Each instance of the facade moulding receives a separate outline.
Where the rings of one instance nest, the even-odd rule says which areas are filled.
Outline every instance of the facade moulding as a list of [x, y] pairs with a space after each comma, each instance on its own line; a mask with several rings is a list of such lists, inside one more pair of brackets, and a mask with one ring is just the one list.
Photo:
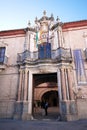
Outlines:
[[[31, 31], [35, 32], [35, 29], [33, 28], [25, 28], [23, 29], [18, 29], [10, 30], [0, 31], [0, 37], [5, 36], [3, 37], [7, 36], [11, 36], [10, 37], [14, 35], [17, 35], [20, 36], [18, 35], [23, 36], [20, 34], [25, 34], [27, 30], [28, 32], [28, 30]], [[80, 21], [76, 21], [72, 22], [62, 23], [62, 28], [64, 32], [66, 29], [73, 28], [69, 30], [73, 30], [74, 28], [81, 27], [79, 28], [80, 30], [82, 26], [82, 29], [84, 25], [85, 26], [87, 26], [87, 20], [84, 20]], [[54, 25], [51, 29], [56, 28], [58, 25], [58, 23]], [[83, 28], [86, 29], [85, 27]], [[77, 29], [76, 28], [76, 30], [77, 30]]]
[[0, 31], [0, 37], [5, 36], [9, 36], [16, 35], [25, 34], [25, 29], [15, 29], [17, 30], [12, 30]]
[[64, 23], [62, 27], [63, 27], [63, 29], [73, 28], [80, 27], [87, 26], [87, 20], [83, 20], [81, 21], [77, 21]]
[[81, 29], [86, 30], [87, 28], [87, 27], [79, 27], [77, 28], [71, 28], [63, 29], [63, 32], [72, 31], [74, 31], [83, 30]]
[[25, 34], [20, 34], [18, 35], [13, 35], [9, 36], [11, 35], [7, 36], [0, 36], [0, 38], [4, 40], [5, 39], [15, 38], [19, 37], [17, 38], [21, 37], [25, 37]]

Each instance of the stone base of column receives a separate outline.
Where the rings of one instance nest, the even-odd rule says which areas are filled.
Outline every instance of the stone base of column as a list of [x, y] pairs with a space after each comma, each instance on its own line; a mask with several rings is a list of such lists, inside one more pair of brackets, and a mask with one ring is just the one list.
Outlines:
[[30, 119], [28, 113], [28, 103], [29, 102], [25, 101], [23, 103], [23, 111], [22, 116], [22, 120], [29, 120]]
[[61, 115], [61, 121], [74, 121], [78, 120], [78, 116], [76, 115], [67, 114], [65, 115]]
[[33, 120], [34, 119], [31, 113], [30, 115], [28, 112], [28, 101], [24, 101], [26, 102], [16, 102], [15, 107], [14, 119], [18, 119], [27, 120]]
[[60, 104], [61, 114], [60, 112], [61, 116], [61, 120], [68, 121], [77, 120], [78, 119], [77, 110], [76, 104], [74, 100], [69, 100], [67, 101], [62, 101]]
[[23, 102], [17, 102], [16, 101], [15, 106], [14, 119], [21, 119], [23, 111]]
[[27, 113], [23, 113], [25, 114], [22, 114], [22, 120], [34, 120], [34, 118], [31, 114]]

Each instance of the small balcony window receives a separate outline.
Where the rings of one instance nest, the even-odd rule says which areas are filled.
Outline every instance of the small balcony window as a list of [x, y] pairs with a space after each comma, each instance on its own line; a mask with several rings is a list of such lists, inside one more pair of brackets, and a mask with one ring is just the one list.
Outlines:
[[3, 63], [4, 62], [5, 54], [5, 47], [0, 47], [0, 63]]

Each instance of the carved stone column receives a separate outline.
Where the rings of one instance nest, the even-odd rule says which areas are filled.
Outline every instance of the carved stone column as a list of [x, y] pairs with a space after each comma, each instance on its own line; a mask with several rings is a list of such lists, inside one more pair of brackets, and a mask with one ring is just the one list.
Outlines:
[[22, 83], [22, 70], [19, 70], [20, 74], [19, 83], [18, 96], [18, 101], [22, 100], [21, 99], [21, 95]]
[[31, 33], [28, 29], [27, 34], [27, 42], [28, 48], [27, 48], [30, 52], [30, 41], [31, 37]]
[[62, 94], [62, 98], [63, 100], [67, 100], [66, 89], [66, 83], [65, 79], [66, 81], [65, 76], [65, 69], [62, 68], [61, 71], [61, 84]]
[[59, 47], [64, 47], [63, 43], [64, 44], [63, 42], [63, 37], [62, 30], [62, 26], [59, 22], [57, 34], [58, 34], [58, 41]]
[[60, 47], [60, 41], [59, 34], [59, 30], [57, 31], [58, 39], [58, 47]]
[[72, 89], [72, 74], [70, 69], [67, 69], [68, 82], [68, 86], [69, 90], [70, 100], [74, 100], [74, 97]]
[[32, 73], [33, 72], [29, 71], [29, 80], [28, 93], [28, 104], [29, 102], [28, 107], [28, 113], [30, 117], [28, 118], [32, 118], [32, 100], [33, 88], [33, 78]]
[[28, 78], [28, 71], [29, 70], [25, 69], [25, 78], [24, 82], [25, 80], [24, 85], [24, 101], [28, 100], [27, 99], [27, 95], [28, 91], [27, 93], [28, 89], [28, 80], [27, 82]]
[[77, 119], [77, 109], [75, 100], [73, 98], [72, 83], [72, 75], [70, 71], [71, 70], [66, 68], [62, 68], [61, 71], [61, 85], [62, 99], [60, 102], [60, 108], [61, 120], [67, 120], [68, 121]]
[[61, 87], [61, 74], [60, 69], [58, 69], [57, 74], [58, 86], [59, 97], [60, 101], [62, 100], [62, 96]]
[[27, 50], [31, 51], [30, 50], [30, 37], [31, 39], [30, 35], [31, 35], [29, 30], [27, 29], [26, 28], [25, 40], [24, 47], [24, 51]]
[[24, 78], [23, 91], [23, 101], [22, 114], [22, 119], [24, 120], [28, 120], [28, 98], [27, 100], [28, 94], [28, 79], [29, 81], [28, 76], [28, 70], [29, 69], [25, 68], [24, 73]]

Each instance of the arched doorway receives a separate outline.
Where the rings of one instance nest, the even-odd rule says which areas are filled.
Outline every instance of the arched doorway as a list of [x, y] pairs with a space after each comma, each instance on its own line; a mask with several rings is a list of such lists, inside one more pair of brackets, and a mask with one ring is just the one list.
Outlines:
[[[33, 86], [34, 89], [33, 100], [35, 104], [34, 103], [34, 107], [36, 103], [37, 105], [36, 104], [37, 108], [37, 110], [35, 106], [35, 109], [33, 109], [33, 114], [35, 118], [37, 118], [41, 119], [46, 118], [47, 120], [47, 118], [51, 119], [55, 118], [56, 119], [58, 115], [59, 111], [59, 97], [58, 92], [57, 77], [57, 73], [51, 73], [47, 74], [35, 74], [33, 75], [34, 85], [33, 84], [34, 88]], [[48, 102], [48, 116], [44, 117], [46, 116], [42, 116], [41, 101], [43, 100]]]
[[42, 95], [42, 99], [40, 100], [43, 100], [48, 101], [49, 107], [55, 107], [59, 106], [59, 100], [58, 95], [58, 91], [54, 90], [50, 90], [52, 91], [49, 91], [45, 93]]

